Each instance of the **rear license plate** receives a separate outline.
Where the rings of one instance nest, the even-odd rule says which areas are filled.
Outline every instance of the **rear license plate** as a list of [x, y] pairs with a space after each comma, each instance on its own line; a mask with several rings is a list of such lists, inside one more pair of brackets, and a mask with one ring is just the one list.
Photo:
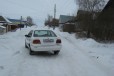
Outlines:
[[43, 39], [43, 42], [50, 43], [50, 42], [54, 42], [54, 39]]

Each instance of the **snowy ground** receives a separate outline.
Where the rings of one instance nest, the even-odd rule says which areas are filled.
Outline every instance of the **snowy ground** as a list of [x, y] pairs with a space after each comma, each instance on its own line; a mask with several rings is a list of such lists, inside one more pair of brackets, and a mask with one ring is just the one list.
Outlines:
[[[28, 33], [29, 30], [37, 27], [31, 27], [33, 28], [28, 27], [30, 28], [23, 28], [22, 30], [18, 30], [15, 32], [10, 32], [4, 35], [0, 35], [0, 76], [114, 76], [114, 44], [102, 44], [98, 43], [91, 39], [84, 40], [80, 39], [76, 39], [74, 34], [69, 34], [65, 32], [59, 32], [59, 30], [57, 28], [55, 31], [57, 34], [62, 40], [62, 44], [63, 46], [59, 55], [52, 55], [48, 53], [39, 53], [38, 55], [30, 56], [29, 53], [28, 48], [27, 50], [24, 46], [24, 42], [25, 38], [24, 35]], [[38, 27], [39, 29], [42, 27]], [[45, 29], [47, 29], [46, 26]], [[42, 28], [44, 28], [43, 26]]]

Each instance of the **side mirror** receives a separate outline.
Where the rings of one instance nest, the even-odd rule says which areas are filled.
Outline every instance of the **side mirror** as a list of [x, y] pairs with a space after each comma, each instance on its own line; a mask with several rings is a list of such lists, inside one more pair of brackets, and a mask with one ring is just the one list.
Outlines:
[[26, 37], [30, 37], [32, 36], [26, 35], [24, 36]]

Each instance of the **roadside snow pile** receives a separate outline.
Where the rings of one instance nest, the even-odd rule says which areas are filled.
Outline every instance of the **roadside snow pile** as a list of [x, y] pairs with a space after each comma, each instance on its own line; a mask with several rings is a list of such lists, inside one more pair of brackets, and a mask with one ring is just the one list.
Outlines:
[[98, 45], [100, 44], [95, 41], [96, 40], [91, 39], [88, 39], [81, 41], [80, 45], [81, 44], [84, 46], [93, 47]]
[[112, 43], [106, 43], [108, 44], [103, 43], [99, 43], [95, 41], [95, 40], [91, 38], [87, 39], [76, 39], [76, 35], [74, 34], [70, 34], [66, 32], [60, 32], [62, 33], [58, 33], [68, 40], [75, 44], [77, 44], [83, 47], [84, 46], [85, 47], [98, 48], [114, 48], [114, 43], [110, 44]]
[[[19, 59], [16, 58], [20, 58], [22, 53], [24, 49], [27, 50], [24, 48], [24, 44], [25, 36], [24, 35], [28, 33], [31, 29], [31, 27], [26, 27], [28, 28], [22, 28], [21, 30], [19, 29], [16, 30], [16, 32], [9, 32], [3, 35], [0, 35], [0, 76], [15, 76], [13, 75], [9, 75], [12, 74], [13, 68], [15, 70], [17, 66], [14, 65], [20, 64], [18, 63], [21, 62]], [[16, 56], [20, 55], [19, 56], [19, 57]], [[34, 28], [33, 26], [32, 28]]]
[[58, 28], [54, 29], [56, 30], [52, 30], [57, 33], [58, 36], [61, 36], [68, 40], [81, 46], [89, 47], [96, 48], [104, 47], [105, 48], [109, 48], [114, 47], [114, 44], [105, 44], [96, 42], [95, 40], [90, 38], [88, 39], [76, 39], [76, 35], [73, 33], [74, 34], [70, 34], [67, 32], [60, 32]]
[[112, 44], [110, 43], [104, 44], [106, 43], [99, 43], [95, 41], [95, 40], [90, 38], [90, 39], [83, 40], [79, 43], [83, 45], [81, 46], [85, 46], [95, 48], [104, 48], [102, 47], [107, 48], [113, 48], [114, 46], [113, 42]]
[[91, 39], [76, 39], [76, 38], [75, 34], [70, 34], [66, 32], [60, 32], [57, 28], [55, 31], [59, 36], [64, 37], [64, 39], [68, 40], [69, 42], [70, 43], [74, 45], [76, 47], [78, 48], [76, 49], [81, 48], [82, 52], [83, 52], [89, 57], [93, 60], [94, 60], [98, 63], [100, 63], [100, 66], [106, 70], [109, 70], [109, 72], [113, 73], [114, 69], [114, 43], [111, 44], [99, 43], [94, 40], [90, 38]]

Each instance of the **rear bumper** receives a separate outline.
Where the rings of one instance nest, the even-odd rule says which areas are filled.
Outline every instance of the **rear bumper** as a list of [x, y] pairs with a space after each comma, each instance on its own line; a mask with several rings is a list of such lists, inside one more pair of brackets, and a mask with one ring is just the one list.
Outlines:
[[31, 45], [31, 50], [36, 51], [50, 51], [57, 50], [61, 50], [62, 46], [63, 45], [59, 45], [47, 46], [39, 46]]

